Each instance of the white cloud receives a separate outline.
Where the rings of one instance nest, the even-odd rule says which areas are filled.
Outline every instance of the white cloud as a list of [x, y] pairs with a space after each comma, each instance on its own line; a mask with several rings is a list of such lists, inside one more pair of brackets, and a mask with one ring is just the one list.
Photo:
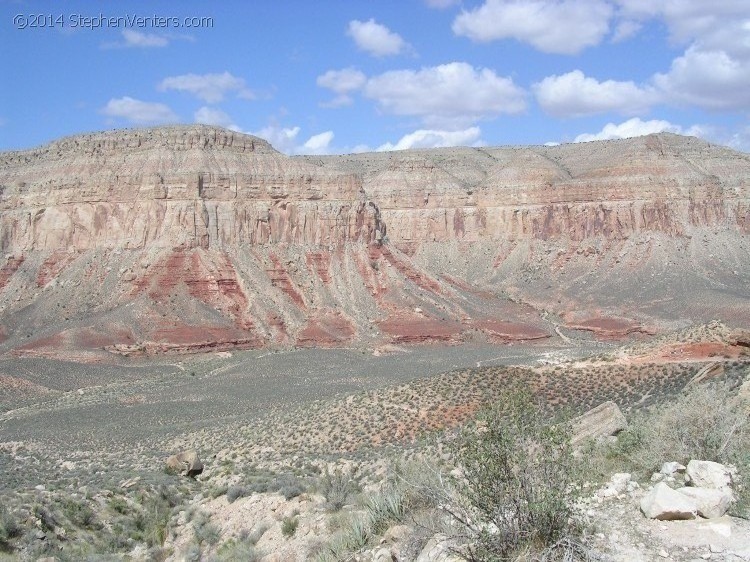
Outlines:
[[605, 140], [629, 138], [664, 132], [670, 132], [680, 134], [694, 134], [698, 132], [700, 128], [692, 128], [685, 132], [682, 127], [663, 120], [655, 120], [643, 121], [639, 118], [633, 118], [620, 124], [610, 123], [606, 125], [600, 132], [592, 134], [584, 134], [578, 135], [573, 142], [586, 142], [598, 140]]
[[663, 20], [673, 43], [687, 45], [685, 52], [673, 60], [669, 71], [655, 75], [652, 80], [670, 103], [689, 104], [713, 110], [725, 110], [750, 109], [750, 97], [746, 93], [750, 87], [750, 10], [746, 2], [735, 0], [719, 0], [708, 2], [701, 0], [618, 0], [620, 16], [626, 20], [644, 22], [653, 19]]
[[110, 99], [106, 106], [100, 112], [110, 117], [126, 119], [134, 123], [143, 124], [172, 122], [179, 121], [177, 116], [166, 104], [151, 102], [146, 102], [126, 96], [118, 99]]
[[512, 38], [531, 45], [542, 52], [562, 54], [576, 54], [588, 47], [599, 44], [609, 31], [609, 22], [614, 12], [612, 6], [603, 0], [486, 0], [484, 4], [472, 10], [464, 11], [454, 19], [452, 28], [455, 34], [465, 36], [475, 41], [486, 42]]
[[298, 148], [296, 152], [300, 154], [312, 154], [316, 155], [323, 154], [328, 154], [330, 150], [330, 144], [334, 137], [334, 133], [330, 130], [325, 132], [311, 136], [302, 146]]
[[366, 22], [355, 20], [350, 21], [348, 25], [347, 33], [354, 41], [357, 47], [377, 57], [389, 56], [401, 53], [410, 49], [410, 45], [399, 35], [391, 31], [386, 27], [377, 23], [373, 18]]
[[612, 111], [628, 114], [637, 114], [645, 111], [658, 100], [659, 96], [651, 87], [642, 88], [630, 81], [618, 81], [608, 80], [600, 82], [593, 78], [587, 77], [578, 69], [566, 74], [547, 77], [532, 87], [539, 104], [546, 113], [559, 117], [577, 117]]
[[331, 107], [336, 107], [349, 104], [353, 101], [349, 94], [361, 88], [366, 83], [367, 77], [360, 71], [351, 67], [339, 70], [330, 70], [322, 75], [318, 76], [316, 82], [318, 86], [332, 90], [337, 96], [330, 102], [324, 105]]
[[289, 155], [298, 154], [312, 154], [317, 155], [334, 153], [331, 143], [335, 134], [331, 131], [326, 131], [312, 136], [303, 143], [298, 143], [298, 137], [301, 130], [300, 126], [288, 127], [283, 127], [277, 124], [273, 123], [257, 131], [253, 131], [248, 133], [262, 138], [270, 142], [273, 147], [281, 152]]
[[750, 59], [740, 60], [732, 57], [724, 51], [705, 51], [697, 46], [691, 46], [684, 54], [673, 61], [669, 72], [655, 75], [654, 83], [672, 100], [715, 110], [750, 109]]
[[716, 0], [709, 2], [702, 0], [664, 0], [656, 2], [652, 0], [618, 0], [621, 17], [638, 21], [643, 21], [654, 18], [664, 20], [673, 43], [689, 44], [696, 41], [706, 50], [723, 50], [734, 55], [747, 54], [750, 49], [750, 25], [750, 14], [746, 2], [735, 0]]
[[236, 131], [241, 131], [240, 127], [235, 124], [229, 115], [220, 109], [204, 106], [195, 112], [194, 117], [195, 122], [210, 125], [214, 125], [224, 127]]
[[454, 131], [420, 129], [406, 135], [394, 144], [389, 142], [380, 146], [375, 150], [380, 151], [402, 150], [413, 148], [430, 148], [460, 146], [476, 146], [482, 144], [480, 140], [481, 132], [480, 127], [471, 127], [464, 130]]
[[132, 48], [155, 48], [166, 47], [170, 42], [169, 38], [163, 35], [153, 34], [149, 34], [129, 29], [125, 29], [121, 31], [122, 41], [105, 42], [99, 46], [103, 49]]
[[497, 76], [494, 71], [485, 68], [477, 69], [466, 63], [456, 62], [433, 67], [424, 68], [418, 71], [408, 70], [390, 71], [369, 79], [364, 89], [364, 95], [375, 100], [383, 111], [394, 114], [418, 116], [429, 126], [446, 129], [465, 126], [481, 119], [494, 117], [503, 113], [516, 114], [526, 109], [525, 92], [509, 78]]
[[202, 75], [188, 74], [164, 78], [158, 86], [158, 91], [176, 90], [190, 93], [208, 103], [216, 103], [222, 101], [227, 93], [236, 92], [238, 97], [249, 99], [254, 99], [254, 94], [246, 86], [244, 79], [234, 76], [226, 71], [220, 74], [206, 74]]
[[166, 37], [155, 34], [150, 34], [128, 29], [122, 30], [122, 35], [125, 41], [125, 46], [130, 47], [140, 47], [144, 48], [155, 47], [164, 47], [168, 45], [169, 41]]
[[293, 154], [297, 146], [296, 138], [301, 130], [299, 126], [291, 127], [283, 127], [273, 124], [256, 131], [248, 133], [260, 137], [268, 141], [276, 149], [287, 154]]

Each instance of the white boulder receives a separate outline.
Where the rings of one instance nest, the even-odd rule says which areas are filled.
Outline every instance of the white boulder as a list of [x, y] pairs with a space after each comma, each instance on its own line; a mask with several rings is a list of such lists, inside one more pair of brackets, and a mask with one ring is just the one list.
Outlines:
[[676, 491], [690, 498], [696, 505], [698, 515], [707, 519], [711, 519], [721, 517], [727, 513], [732, 500], [731, 495], [727, 492], [715, 489], [690, 487], [684, 487]]
[[691, 498], [672, 489], [665, 482], [660, 482], [642, 498], [640, 505], [641, 509], [645, 516], [652, 519], [665, 520], [680, 520], [695, 519], [697, 511], [697, 505]]
[[710, 488], [725, 491], [731, 493], [732, 481], [732, 474], [729, 468], [722, 464], [710, 461], [692, 460], [688, 464], [686, 473], [689, 478], [690, 485], [701, 488]]

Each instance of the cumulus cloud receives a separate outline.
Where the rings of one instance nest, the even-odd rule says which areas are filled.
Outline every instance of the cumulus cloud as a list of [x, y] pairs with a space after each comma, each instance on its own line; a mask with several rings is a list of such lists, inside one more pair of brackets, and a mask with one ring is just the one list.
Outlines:
[[353, 20], [348, 23], [347, 34], [353, 39], [358, 48], [376, 57], [381, 57], [395, 55], [405, 52], [411, 48], [409, 44], [399, 35], [391, 31], [385, 26], [377, 23], [373, 18], [365, 22], [357, 20]]
[[318, 86], [332, 90], [337, 96], [325, 105], [335, 107], [345, 105], [352, 103], [352, 99], [350, 93], [363, 87], [367, 79], [364, 73], [356, 69], [350, 67], [339, 70], [330, 70], [322, 75], [318, 76], [316, 82]]
[[121, 33], [122, 40], [102, 43], [100, 47], [104, 49], [127, 48], [155, 48], [166, 47], [170, 42], [169, 38], [163, 35], [145, 33], [130, 29], [124, 29]]
[[481, 131], [479, 127], [471, 127], [464, 130], [452, 131], [420, 129], [406, 135], [394, 144], [389, 142], [383, 144], [375, 150], [382, 151], [401, 150], [413, 148], [430, 148], [460, 146], [476, 146], [484, 143], [480, 142]]
[[538, 103], [546, 113], [559, 117], [578, 117], [612, 111], [628, 114], [642, 113], [659, 100], [658, 94], [651, 87], [641, 87], [630, 81], [618, 81], [608, 80], [600, 82], [593, 78], [587, 77], [579, 69], [563, 75], [550, 76], [532, 86]]
[[718, 0], [714, 2], [706, 2], [702, 0], [672, 0], [660, 2], [649, 0], [618, 0], [621, 18], [641, 23], [651, 19], [663, 20], [673, 43], [687, 45], [686, 52], [674, 59], [669, 70], [655, 75], [652, 80], [667, 101], [682, 104], [688, 104], [712, 110], [725, 110], [750, 109], [750, 96], [746, 95], [750, 82], [750, 14], [746, 3], [733, 0]]
[[203, 106], [195, 112], [194, 117], [195, 122], [210, 125], [214, 125], [224, 127], [236, 131], [241, 131], [240, 127], [234, 123], [231, 117], [223, 111], [219, 109], [211, 107]]
[[297, 153], [302, 154], [315, 154], [313, 155], [328, 154], [330, 151], [330, 146], [335, 134], [331, 131], [327, 131], [322, 133], [311, 136], [302, 146], [297, 149]]
[[735, 55], [750, 52], [750, 44], [747, 40], [750, 29], [748, 25], [748, 9], [746, 3], [734, 0], [717, 0], [710, 2], [702, 0], [672, 0], [657, 2], [650, 0], [618, 0], [620, 14], [625, 19], [636, 21], [644, 21], [655, 18], [663, 20], [674, 43], [687, 44], [697, 41], [705, 48], [711, 50], [719, 49]]
[[227, 93], [235, 91], [238, 97], [249, 99], [254, 99], [254, 95], [251, 90], [247, 88], [244, 79], [234, 76], [226, 71], [220, 74], [188, 74], [164, 78], [158, 86], [158, 91], [176, 90], [190, 93], [207, 103], [216, 103], [222, 101]]
[[178, 121], [177, 115], [165, 104], [153, 102], [147, 102], [124, 96], [125, 97], [114, 99], [110, 99], [106, 106], [101, 109], [101, 113], [110, 117], [125, 119], [133, 123], [142, 124], [150, 124], [172, 122]]
[[673, 124], [665, 120], [655, 120], [643, 121], [639, 118], [633, 118], [620, 124], [610, 123], [604, 126], [602, 130], [597, 133], [591, 134], [584, 134], [578, 135], [573, 142], [585, 142], [599, 140], [607, 140], [629, 138], [664, 132], [670, 132], [680, 134], [694, 134], [698, 132], [699, 128], [692, 128], [686, 131], [678, 125]]
[[472, 10], [464, 11], [454, 19], [452, 29], [456, 35], [465, 36], [477, 42], [487, 42], [511, 38], [529, 44], [538, 50], [546, 53], [569, 54], [577, 54], [587, 47], [599, 44], [609, 31], [609, 24], [614, 12], [613, 7], [603, 0], [486, 0], [484, 4]]
[[248, 133], [262, 138], [266, 140], [276, 149], [287, 154], [293, 154], [297, 145], [297, 137], [301, 129], [299, 126], [289, 127], [283, 127], [275, 124], [271, 124], [257, 131], [253, 131]]
[[481, 119], [494, 117], [501, 114], [516, 114], [522, 112], [526, 107], [524, 90], [516, 85], [511, 78], [501, 77], [491, 70], [484, 68], [476, 69], [467, 63], [455, 62], [419, 70], [402, 70], [390, 71], [369, 79], [364, 88], [364, 95], [375, 100], [383, 111], [394, 114], [420, 117], [428, 126], [445, 129], [456, 129]]
[[169, 44], [169, 40], [165, 37], [160, 35], [143, 33], [135, 30], [126, 29], [121, 32], [125, 42], [125, 46], [132, 47], [140, 47], [144, 48], [153, 47], [164, 47]]
[[267, 126], [257, 131], [252, 131], [248, 133], [262, 138], [268, 141], [276, 149], [286, 154], [313, 154], [318, 155], [331, 153], [334, 151], [331, 144], [335, 134], [331, 131], [327, 131], [313, 135], [304, 142], [300, 143], [298, 138], [301, 130], [300, 126], [288, 127], [284, 127], [274, 123]]
[[740, 60], [732, 57], [724, 51], [706, 51], [697, 46], [691, 46], [684, 54], [673, 61], [670, 69], [667, 73], [655, 75], [654, 82], [670, 99], [714, 110], [735, 109], [750, 109], [750, 57], [746, 60]]

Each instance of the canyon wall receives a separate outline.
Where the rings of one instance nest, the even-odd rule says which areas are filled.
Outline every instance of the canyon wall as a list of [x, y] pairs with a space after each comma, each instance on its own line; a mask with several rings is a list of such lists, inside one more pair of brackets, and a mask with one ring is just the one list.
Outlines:
[[[556, 336], [549, 312], [563, 325], [618, 325], [624, 334], [636, 328], [652, 330], [661, 322], [685, 322], [732, 309], [746, 301], [750, 223], [750, 156], [696, 139], [667, 134], [625, 140], [545, 147], [459, 148], [321, 157], [286, 157], [258, 138], [213, 127], [198, 125], [96, 133], [62, 139], [35, 150], [0, 153], [0, 246], [6, 257], [0, 269], [0, 320], [8, 349], [17, 349], [23, 331], [27, 352], [64, 345], [124, 351], [205, 348], [213, 345], [339, 345], [349, 343], [451, 341], [476, 335], [503, 340]], [[708, 310], [691, 309], [683, 319], [656, 305], [675, 289], [665, 279], [685, 274], [695, 281], [673, 296], [682, 304], [695, 289], [711, 291]], [[83, 326], [107, 326], [113, 337], [88, 345]], [[652, 281], [665, 262], [672, 265], [661, 285]], [[611, 292], [626, 279], [629, 292], [617, 300]], [[717, 291], [729, 294], [724, 306], [711, 300]], [[596, 316], [618, 316], [610, 324], [593, 321]], [[634, 306], [639, 298], [653, 306]], [[44, 322], [45, 314], [60, 322]]]

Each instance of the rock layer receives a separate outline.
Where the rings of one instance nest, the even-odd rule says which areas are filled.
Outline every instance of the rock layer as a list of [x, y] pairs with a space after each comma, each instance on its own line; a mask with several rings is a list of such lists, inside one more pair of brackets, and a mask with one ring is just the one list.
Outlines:
[[9, 337], [2, 347], [29, 353], [50, 353], [64, 341], [82, 345], [90, 328], [116, 334], [106, 347], [185, 351], [244, 346], [452, 341], [480, 336], [494, 342], [561, 336], [560, 329], [583, 330], [605, 338], [655, 332], [660, 327], [719, 317], [735, 325], [746, 320], [750, 266], [750, 157], [694, 138], [663, 134], [633, 139], [551, 147], [459, 148], [323, 157], [286, 157], [258, 138], [205, 125], [97, 133], [66, 138], [34, 150], [0, 153], [0, 245], [6, 257], [0, 267], [0, 321]]

